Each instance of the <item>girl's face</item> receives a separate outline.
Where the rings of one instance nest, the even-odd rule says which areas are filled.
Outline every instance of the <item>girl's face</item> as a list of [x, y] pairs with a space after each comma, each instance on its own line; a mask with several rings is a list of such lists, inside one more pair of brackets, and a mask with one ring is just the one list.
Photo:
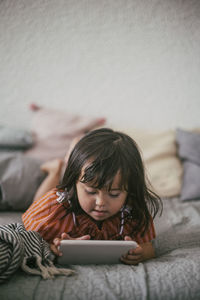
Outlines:
[[[125, 203], [127, 195], [127, 191], [119, 189], [120, 183], [120, 173], [118, 172], [114, 178], [112, 186], [109, 192], [106, 188], [98, 189], [93, 187], [91, 183], [83, 183], [79, 180], [76, 185], [77, 192], [79, 203], [82, 209], [90, 216], [97, 221], [101, 221], [106, 219], [116, 214], [122, 207]], [[82, 178], [83, 174], [79, 177]]]

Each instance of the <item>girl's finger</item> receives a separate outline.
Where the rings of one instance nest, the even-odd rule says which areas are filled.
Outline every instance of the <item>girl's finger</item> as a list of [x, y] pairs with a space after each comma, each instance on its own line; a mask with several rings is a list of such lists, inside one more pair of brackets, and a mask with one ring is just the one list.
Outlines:
[[76, 239], [78, 240], [86, 240], [90, 239], [90, 235], [85, 235], [83, 236]]
[[66, 233], [62, 233], [61, 235], [61, 239], [71, 239], [70, 235]]
[[124, 240], [127, 241], [132, 241], [133, 239], [129, 236], [125, 236]]
[[121, 257], [120, 259], [123, 263], [131, 265], [136, 265], [140, 263], [142, 261], [140, 259], [134, 260], [130, 260], [124, 257]]
[[140, 255], [144, 252], [143, 251], [142, 247], [138, 245], [137, 248], [133, 249], [130, 249], [128, 252], [128, 254], [135, 255]]
[[51, 244], [50, 247], [51, 251], [56, 255], [59, 256], [63, 255], [62, 254], [54, 244]]
[[[90, 239], [90, 235], [86, 235], [76, 238], [72, 238], [69, 234], [65, 233], [62, 233], [61, 236], [61, 240], [66, 239], [73, 240], [77, 240], [75, 239], [80, 240], [86, 240]], [[57, 238], [53, 240], [55, 241], [56, 239], [56, 244], [58, 244], [57, 239]]]
[[53, 241], [53, 244], [56, 246], [60, 245], [60, 239], [59, 238], [55, 238]]
[[141, 255], [125, 255], [127, 256], [122, 256], [126, 259], [132, 261], [139, 261], [137, 260], [141, 259]]

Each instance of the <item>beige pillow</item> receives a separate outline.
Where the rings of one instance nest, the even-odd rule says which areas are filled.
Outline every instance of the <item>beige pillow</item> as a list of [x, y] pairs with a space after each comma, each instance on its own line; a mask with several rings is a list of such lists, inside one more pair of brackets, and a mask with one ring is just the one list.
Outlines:
[[177, 149], [175, 137], [175, 130], [172, 130], [160, 132], [148, 132], [147, 130], [129, 129], [123, 131], [128, 134], [135, 140], [138, 145], [142, 155], [145, 166], [147, 176], [150, 181], [152, 186], [152, 190], [156, 192], [160, 197], [169, 197], [178, 196], [180, 193], [182, 181], [182, 177], [183, 171], [182, 165], [177, 155]]

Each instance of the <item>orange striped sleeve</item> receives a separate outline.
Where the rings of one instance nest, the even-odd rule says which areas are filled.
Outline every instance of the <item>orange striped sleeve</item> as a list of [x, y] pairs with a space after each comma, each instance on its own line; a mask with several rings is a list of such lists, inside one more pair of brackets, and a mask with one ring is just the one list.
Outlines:
[[150, 242], [154, 239], [156, 235], [155, 233], [155, 229], [153, 221], [153, 219], [151, 218], [149, 226], [147, 230], [143, 236], [142, 237], [140, 233], [139, 232], [135, 238], [136, 242], [140, 244]]
[[73, 224], [73, 219], [71, 214], [67, 214], [68, 205], [64, 206], [56, 201], [58, 197], [56, 193], [58, 189], [53, 189], [42, 197], [33, 202], [26, 212], [22, 216], [22, 220], [26, 229], [27, 230], [31, 230], [39, 232], [44, 239], [51, 243], [55, 237], [59, 237], [63, 232], [67, 232], [72, 230]]

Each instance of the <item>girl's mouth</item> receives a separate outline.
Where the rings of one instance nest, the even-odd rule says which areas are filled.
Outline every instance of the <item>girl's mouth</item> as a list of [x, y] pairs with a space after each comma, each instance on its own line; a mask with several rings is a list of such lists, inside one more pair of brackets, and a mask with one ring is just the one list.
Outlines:
[[100, 216], [104, 216], [107, 212], [107, 211], [93, 210], [93, 213], [94, 211], [95, 215]]

